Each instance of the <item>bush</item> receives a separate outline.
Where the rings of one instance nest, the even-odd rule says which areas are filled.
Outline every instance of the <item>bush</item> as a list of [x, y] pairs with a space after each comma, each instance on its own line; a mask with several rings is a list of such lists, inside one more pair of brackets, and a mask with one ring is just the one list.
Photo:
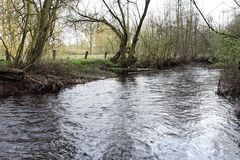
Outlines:
[[240, 40], [235, 39], [228, 37], [224, 37], [226, 38], [218, 38], [216, 42], [217, 51], [217, 55], [219, 59], [219, 61], [224, 63], [231, 64], [238, 64], [240, 60]]

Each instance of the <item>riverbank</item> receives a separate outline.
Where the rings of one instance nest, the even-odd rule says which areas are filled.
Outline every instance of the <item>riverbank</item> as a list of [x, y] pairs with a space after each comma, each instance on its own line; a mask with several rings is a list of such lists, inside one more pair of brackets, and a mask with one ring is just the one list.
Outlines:
[[[87, 82], [109, 78], [113, 78], [123, 74], [134, 74], [142, 72], [148, 72], [157, 71], [160, 69], [150, 68], [138, 68], [138, 66], [132, 66], [132, 68], [121, 68], [119, 64], [112, 63], [109, 59], [77, 59], [65, 60], [64, 59], [52, 61], [46, 60], [39, 64], [31, 68], [31, 70], [25, 72], [23, 80], [19, 81], [0, 80], [0, 98], [4, 97], [24, 95], [29, 95], [51, 93], [56, 93], [62, 90], [62, 89], [70, 87], [74, 85], [87, 83]], [[0, 69], [6, 67], [5, 63], [0, 64]], [[172, 66], [166, 66], [161, 69], [167, 68], [174, 67]]]
[[[158, 71], [164, 69], [170, 68], [181, 65], [186, 63], [166, 63], [162, 64], [157, 67], [144, 68], [140, 66], [133, 66], [130, 68], [121, 68], [120, 65], [112, 63], [109, 59], [73, 59], [71, 60], [60, 60], [52, 61], [46, 60], [32, 68], [31, 70], [26, 72], [22, 81], [17, 82], [0, 80], [0, 97], [5, 97], [17, 95], [45, 94], [46, 93], [56, 93], [65, 88], [73, 86], [73, 85], [82, 84], [92, 81], [97, 80], [116, 77], [120, 74], [135, 74], [141, 72], [147, 72]], [[214, 66], [204, 63], [194, 62], [189, 65], [196, 65], [210, 68]], [[0, 66], [4, 67], [2, 63]]]
[[204, 63], [197, 63], [197, 66], [195, 63], [192, 65], [196, 66], [205, 67], [209, 69], [221, 69], [221, 72], [218, 83], [218, 88], [216, 93], [221, 96], [228, 98], [240, 98], [240, 66], [238, 65], [229, 65], [225, 63], [221, 63], [219, 62], [217, 63], [210, 64]]
[[236, 68], [230, 68], [222, 70], [219, 81], [218, 86], [217, 94], [222, 96], [229, 97], [227, 96], [234, 97], [240, 97], [240, 71], [239, 69], [235, 67]]
[[[19, 95], [39, 94], [50, 93], [58, 93], [61, 89], [72, 86], [72, 85], [81, 84], [92, 81], [107, 78], [116, 77], [116, 73], [113, 72], [111, 68], [118, 68], [118, 65], [112, 63], [108, 60], [90, 59], [88, 60], [72, 60], [46, 61], [34, 67], [29, 71], [25, 71], [24, 80], [15, 82], [13, 81], [0, 80], [0, 97], [5, 97]], [[3, 64], [1, 67], [5, 67]]]

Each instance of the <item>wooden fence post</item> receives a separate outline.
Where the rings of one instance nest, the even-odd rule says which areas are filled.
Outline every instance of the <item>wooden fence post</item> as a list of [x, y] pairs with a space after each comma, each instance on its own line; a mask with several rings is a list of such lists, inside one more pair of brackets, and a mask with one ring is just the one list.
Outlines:
[[88, 55], [88, 53], [90, 52], [86, 51], [84, 59], [87, 59]]
[[52, 55], [54, 61], [56, 58], [56, 50], [54, 49], [52, 51]]
[[106, 59], [107, 57], [108, 52], [105, 52], [104, 58]]

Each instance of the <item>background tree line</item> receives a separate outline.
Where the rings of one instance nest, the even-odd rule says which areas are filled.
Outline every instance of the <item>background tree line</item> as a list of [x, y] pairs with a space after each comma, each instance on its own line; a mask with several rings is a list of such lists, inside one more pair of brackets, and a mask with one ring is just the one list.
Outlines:
[[[87, 50], [92, 54], [103, 54], [107, 52], [112, 55], [111, 60], [115, 62], [119, 62], [122, 66], [126, 67], [136, 63], [145, 66], [159, 66], [172, 63], [195, 61], [201, 59], [206, 59], [209, 61], [222, 61], [230, 63], [238, 63], [240, 58], [239, 26], [240, 26], [238, 11], [229, 25], [219, 30], [214, 29], [210, 21], [202, 14], [194, 0], [169, 0], [159, 12], [161, 14], [156, 14], [149, 10], [149, 5], [152, 1], [146, 0], [140, 5], [138, 0], [107, 0], [93, 1], [69, 0], [65, 1], [59, 0], [2, 0], [0, 3], [0, 15], [1, 23], [0, 28], [1, 52], [10, 66], [17, 68], [27, 69], [37, 63], [39, 63], [44, 55], [51, 53], [51, 49], [55, 48], [58, 44], [62, 48], [66, 48], [66, 44], [63, 43], [64, 37], [62, 35], [63, 30], [62, 26], [67, 26], [75, 30], [81, 34], [83, 38], [80, 44], [75, 44], [70, 47]], [[238, 1], [234, 0], [237, 6], [239, 7]], [[207, 23], [203, 23], [202, 18], [203, 17]]]

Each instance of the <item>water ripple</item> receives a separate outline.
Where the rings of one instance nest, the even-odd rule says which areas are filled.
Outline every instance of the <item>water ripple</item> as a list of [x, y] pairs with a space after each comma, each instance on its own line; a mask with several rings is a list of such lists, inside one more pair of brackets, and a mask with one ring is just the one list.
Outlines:
[[220, 97], [215, 94], [218, 80], [220, 74], [220, 70], [210, 70], [197, 67], [185, 66], [148, 75], [138, 75], [134, 77], [121, 77], [118, 79], [112, 79], [93, 82], [84, 85], [80, 85], [63, 91], [58, 95], [15, 97], [0, 101], [0, 159], [70, 159], [93, 160], [133, 160], [184, 159], [205, 160], [209, 159], [224, 160], [235, 160], [240, 159], [240, 110], [239, 104], [235, 101], [229, 101]]

